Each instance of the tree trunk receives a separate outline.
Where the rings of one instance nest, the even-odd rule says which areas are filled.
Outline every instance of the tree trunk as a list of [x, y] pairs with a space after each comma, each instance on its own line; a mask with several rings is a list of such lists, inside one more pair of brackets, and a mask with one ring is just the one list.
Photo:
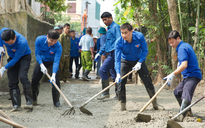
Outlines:
[[198, 35], [199, 37], [199, 27], [200, 13], [200, 0], [196, 1], [198, 2], [197, 7], [197, 11], [196, 24], [195, 34], [194, 47], [193, 45], [194, 52], [196, 50], [196, 46], [199, 42]]
[[[181, 36], [180, 22], [179, 24], [179, 22], [177, 13], [175, 0], [167, 0], [168, 5], [168, 9], [170, 18], [171, 26], [172, 26], [172, 30], [177, 30]], [[177, 54], [176, 49], [172, 48], [171, 59], [172, 57], [172, 67], [173, 71], [176, 70], [178, 61], [177, 56]], [[180, 74], [176, 76], [173, 80], [171, 87], [171, 89], [175, 88], [178, 84], [180, 80]]]
[[[167, 50], [166, 42], [163, 41], [163, 35], [164, 37], [163, 31], [161, 25], [158, 25], [161, 27], [156, 30], [161, 32], [160, 33], [159, 35], [156, 35], [157, 50], [158, 66], [158, 71], [154, 81], [152, 82], [154, 83], [158, 83], [156, 82], [162, 81], [162, 80], [165, 75], [165, 74], [161, 66], [162, 66], [162, 63], [160, 62], [166, 62], [166, 48]], [[149, 1], [149, 10], [151, 13], [151, 20], [156, 21], [154, 22], [159, 23], [158, 18], [159, 17], [155, 14], [159, 13], [157, 11], [157, 1], [159, 0], [151, 0], [153, 1]], [[158, 32], [154, 32], [156, 33]]]

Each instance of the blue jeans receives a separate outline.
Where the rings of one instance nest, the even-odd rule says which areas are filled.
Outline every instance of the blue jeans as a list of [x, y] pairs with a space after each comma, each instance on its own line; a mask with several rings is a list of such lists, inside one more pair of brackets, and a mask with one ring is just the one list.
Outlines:
[[103, 81], [104, 80], [105, 80], [109, 78], [108, 75], [109, 71], [112, 78], [114, 82], [115, 81], [116, 73], [115, 69], [114, 68], [115, 54], [116, 53], [112, 52], [110, 53], [109, 53], [108, 57], [105, 59], [101, 67], [100, 68], [100, 75]]

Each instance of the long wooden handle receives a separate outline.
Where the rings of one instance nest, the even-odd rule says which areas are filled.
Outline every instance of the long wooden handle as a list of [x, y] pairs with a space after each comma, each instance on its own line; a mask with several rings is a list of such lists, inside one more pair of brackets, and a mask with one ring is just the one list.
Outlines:
[[0, 114], [5, 118], [10, 120], [13, 121], [10, 117], [5, 114], [2, 110], [0, 110]]
[[166, 81], [164, 84], [155, 94], [143, 107], [139, 112], [139, 113], [144, 111], [148, 106], [159, 94], [166, 85], [167, 83]]
[[[73, 107], [66, 97], [65, 96], [60, 89], [56, 84], [56, 83], [52, 81], [52, 83], [56, 88], [62, 96], [67, 103], [72, 109]], [[50, 74], [49, 76], [48, 72], [46, 72], [47, 77], [50, 79], [51, 79]]]
[[176, 118], [180, 115], [187, 111], [189, 109], [200, 101], [205, 97], [203, 95], [202, 97], [193, 103], [188, 106], [179, 113], [170, 119], [172, 119], [172, 120]]
[[0, 121], [1, 121], [8, 124], [18, 128], [26, 128], [26, 127], [16, 123], [8, 119], [6, 119], [2, 117], [0, 117]]
[[[105, 88], [95, 95], [85, 102], [82, 106], [83, 107], [86, 105], [92, 100], [96, 97], [104, 92], [117, 83], [118, 82], [115, 82], [111, 84]], [[121, 80], [125, 78], [129, 75], [135, 71], [133, 70], [131, 71], [122, 77]]]
[[8, 60], [9, 56], [7, 50], [7, 48], [4, 44], [3, 46], [5, 50], [6, 57]]

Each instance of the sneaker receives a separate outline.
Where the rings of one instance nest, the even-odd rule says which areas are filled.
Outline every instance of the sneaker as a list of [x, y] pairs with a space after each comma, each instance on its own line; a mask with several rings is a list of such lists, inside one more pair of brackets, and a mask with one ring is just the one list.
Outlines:
[[26, 105], [25, 104], [24, 109], [33, 109], [33, 105], [32, 104], [30, 105]]
[[100, 76], [96, 76], [96, 79], [100, 79], [101, 77]]
[[38, 105], [37, 102], [37, 100], [35, 100], [34, 102], [33, 100], [33, 105]]
[[110, 94], [105, 95], [103, 94], [101, 95], [99, 95], [101, 96], [96, 99], [98, 100], [102, 100], [106, 98], [110, 98]]
[[60, 82], [61, 84], [65, 83], [62, 79]]
[[11, 112], [20, 111], [21, 111], [21, 107], [19, 106], [13, 106], [13, 110], [12, 108]]
[[68, 80], [64, 83], [70, 83]]

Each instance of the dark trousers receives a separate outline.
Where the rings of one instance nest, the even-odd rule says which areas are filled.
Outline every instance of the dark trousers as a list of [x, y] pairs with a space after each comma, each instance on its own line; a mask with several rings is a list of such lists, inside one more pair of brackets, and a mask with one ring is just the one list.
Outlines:
[[105, 80], [109, 78], [108, 75], [109, 71], [112, 78], [114, 82], [115, 81], [116, 73], [114, 67], [114, 63], [115, 59], [114, 61], [115, 56], [114, 52], [110, 52], [112, 53], [109, 53], [108, 57], [105, 59], [101, 67], [100, 68], [100, 75], [103, 81], [104, 80]]
[[176, 98], [186, 99], [187, 100], [190, 102], [191, 102], [193, 95], [194, 92], [197, 85], [200, 81], [200, 79], [195, 77], [190, 77], [183, 79], [179, 84], [174, 91], [174, 94]]
[[[19, 61], [18, 61], [14, 64], [15, 65], [9, 68], [8, 69], [7, 73], [9, 81], [9, 85], [10, 91], [14, 89], [19, 89], [18, 82], [19, 84], [19, 79], [21, 83], [22, 83], [24, 91], [31, 91], [31, 85], [29, 79], [28, 81], [28, 76], [27, 76], [29, 68], [30, 68], [31, 57], [30, 53], [29, 55], [26, 55], [20, 58]], [[11, 56], [7, 61], [8, 61], [8, 62], [12, 60]]]
[[[139, 75], [143, 82], [145, 86], [146, 90], [153, 90], [154, 88], [153, 84], [152, 83], [151, 76], [150, 78], [149, 72], [145, 63], [144, 61], [141, 66], [141, 68], [138, 72]], [[134, 66], [135, 66], [138, 61], [127, 61], [123, 59], [121, 59], [121, 77], [122, 77], [126, 74], [131, 71]], [[127, 77], [123, 79], [117, 86], [119, 97], [119, 101], [121, 101], [121, 103], [125, 103], [126, 101], [126, 90], [125, 85], [127, 82]]]
[[77, 69], [79, 58], [80, 57], [70, 57], [70, 65], [69, 70], [72, 74], [73, 70], [72, 72], [73, 61], [75, 61], [76, 71]]
[[[39, 91], [39, 87], [40, 83], [39, 83], [43, 75], [43, 72], [42, 74], [41, 69], [39, 63], [37, 62], [34, 68], [32, 79], [31, 86], [32, 86], [33, 96], [34, 101], [38, 100], [37, 99], [37, 98]], [[50, 76], [52, 75], [53, 61], [45, 62], [43, 60], [43, 63], [48, 70], [49, 70], [50, 74]], [[59, 94], [58, 90], [55, 88], [56, 87], [52, 85], [52, 95], [54, 95], [58, 96]], [[56, 83], [59, 88], [60, 88], [59, 75], [59, 69], [56, 74]]]

